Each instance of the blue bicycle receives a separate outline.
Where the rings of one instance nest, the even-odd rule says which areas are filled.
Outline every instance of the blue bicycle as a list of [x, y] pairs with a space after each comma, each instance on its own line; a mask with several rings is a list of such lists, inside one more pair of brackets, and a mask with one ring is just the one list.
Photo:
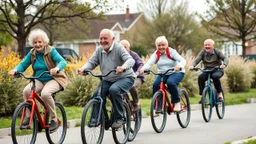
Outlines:
[[208, 73], [208, 78], [207, 83], [203, 91], [202, 96], [202, 100], [201, 104], [203, 119], [204, 117], [205, 122], [209, 122], [211, 119], [212, 113], [212, 109], [215, 105], [216, 109], [217, 115], [219, 119], [223, 119], [225, 112], [225, 100], [224, 93], [222, 90], [223, 100], [222, 102], [218, 102], [217, 99], [217, 92], [215, 88], [213, 89], [212, 83], [210, 76], [211, 72], [212, 72], [216, 69], [220, 69], [220, 67], [218, 65], [210, 70], [204, 70], [200, 68], [194, 68], [193, 70], [197, 71], [199, 70], [202, 72]]
[[[83, 144], [101, 144], [103, 139], [104, 134], [104, 130], [108, 130], [112, 124], [113, 120], [112, 117], [113, 119], [112, 107], [109, 111], [106, 107], [103, 106], [103, 100], [101, 96], [101, 89], [103, 84], [101, 82], [101, 86], [98, 90], [97, 96], [92, 98], [85, 106], [82, 116], [81, 123], [81, 136]], [[112, 133], [114, 140], [116, 144], [125, 144], [127, 141], [129, 137], [130, 129], [130, 121], [131, 116], [129, 107], [127, 102], [123, 101], [124, 118], [124, 122], [121, 128], [116, 129], [112, 128]], [[107, 74], [103, 75], [104, 74], [99, 74], [97, 75], [88, 70], [84, 71], [85, 73], [86, 74], [90, 74], [95, 77], [97, 77], [102, 81], [104, 77], [108, 76], [111, 72], [116, 72], [116, 70], [112, 68]]]

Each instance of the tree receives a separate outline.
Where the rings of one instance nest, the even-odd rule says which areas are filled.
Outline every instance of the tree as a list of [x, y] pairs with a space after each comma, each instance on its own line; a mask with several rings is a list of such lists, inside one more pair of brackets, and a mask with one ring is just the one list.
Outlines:
[[155, 45], [154, 41], [157, 37], [162, 35], [166, 36], [170, 46], [174, 48], [179, 52], [185, 52], [188, 50], [192, 50], [196, 53], [201, 49], [203, 45], [203, 41], [208, 37], [208, 34], [202, 29], [200, 27], [199, 23], [195, 20], [195, 16], [193, 13], [189, 15], [188, 8], [188, 3], [186, 2], [180, 2], [179, 5], [178, 5], [171, 10], [162, 14], [161, 13], [161, 17], [158, 17], [152, 20], [150, 31], [147, 31], [147, 34], [143, 34], [145, 35], [145, 39], [144, 43], [150, 47], [155, 47]]
[[[0, 48], [1, 50], [1, 46], [5, 46], [11, 43], [12, 38], [8, 33], [4, 32], [2, 32], [0, 31]], [[0, 27], [1, 30], [1, 26], [3, 29], [3, 27], [1, 24]], [[3, 17], [1, 14], [0, 17]]]
[[138, 0], [137, 2], [137, 6], [138, 10], [144, 12], [145, 16], [150, 20], [152, 20], [162, 16], [165, 13], [171, 10], [176, 5], [176, 1], [170, 0]]
[[[207, 3], [209, 7], [209, 9], [206, 13], [207, 18], [201, 17], [203, 19], [202, 23], [207, 30], [216, 35], [220, 37], [221, 37], [221, 41], [231, 41], [235, 43], [235, 42], [240, 41], [242, 42], [242, 54], [244, 59], [246, 55], [246, 47], [247, 49], [246, 42], [248, 41], [256, 38], [255, 31], [256, 33], [256, 13], [255, 9], [256, 5], [256, 0], [207, 0]], [[206, 20], [209, 18], [214, 18], [210, 21]]]
[[[24, 55], [24, 49], [27, 37], [31, 29], [32, 29], [38, 24], [46, 22], [51, 19], [56, 19], [56, 21], [52, 21], [51, 26], [62, 21], [66, 21], [71, 18], [76, 18], [78, 17], [84, 19], [88, 19], [96, 15], [87, 14], [94, 10], [102, 8], [102, 7], [107, 8], [107, 0], [94, 0], [94, 5], [87, 2], [79, 3], [79, 0], [44, 0], [40, 1], [32, 0], [15, 0], [17, 1], [9, 0], [2, 0], [0, 3], [0, 14], [4, 14], [4, 18], [0, 18], [0, 24], [4, 27], [0, 27], [0, 31], [6, 32], [18, 41], [18, 51], [22, 58]], [[83, 8], [80, 6], [83, 5]], [[62, 12], [65, 11], [65, 13]]]

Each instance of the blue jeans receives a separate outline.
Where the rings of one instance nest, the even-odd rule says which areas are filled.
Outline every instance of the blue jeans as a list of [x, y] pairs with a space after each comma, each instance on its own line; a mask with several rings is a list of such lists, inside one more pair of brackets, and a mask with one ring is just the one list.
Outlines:
[[97, 96], [98, 90], [98, 89], [101, 85], [102, 82], [101, 96], [103, 100], [103, 108], [105, 108], [106, 98], [106, 96], [110, 95], [110, 99], [113, 107], [113, 114], [114, 118], [113, 119], [112, 118], [113, 122], [123, 118], [124, 117], [123, 108], [123, 100], [121, 94], [124, 92], [129, 92], [130, 88], [133, 86], [135, 78], [133, 77], [128, 77], [121, 79], [114, 82], [111, 82], [103, 80], [98, 86], [95, 91], [93, 95], [93, 97]]
[[[181, 82], [184, 77], [184, 73], [179, 72], [175, 72], [170, 75], [164, 75], [163, 78], [163, 82], [168, 85], [167, 86], [171, 95], [171, 103], [176, 103], [180, 102], [178, 87], [179, 83]], [[155, 80], [153, 84], [153, 96], [160, 88], [161, 76], [158, 75]]]

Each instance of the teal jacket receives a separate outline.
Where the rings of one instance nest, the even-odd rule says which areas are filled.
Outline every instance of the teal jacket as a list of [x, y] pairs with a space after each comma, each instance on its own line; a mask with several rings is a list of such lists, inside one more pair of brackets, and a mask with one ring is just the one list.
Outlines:
[[[48, 69], [43, 56], [44, 56], [44, 49], [42, 53], [40, 53], [36, 51], [36, 58], [35, 62], [33, 66], [33, 69], [35, 73], [34, 76], [38, 76], [44, 71], [49, 71], [49, 69]], [[52, 60], [57, 63], [57, 67], [61, 70], [65, 68], [67, 64], [64, 58], [59, 54], [55, 48], [52, 48], [51, 53]], [[31, 59], [31, 53], [29, 52], [19, 65], [16, 66], [15, 69], [20, 72], [23, 72], [32, 64]], [[47, 82], [53, 79], [53, 77], [51, 75], [47, 74], [45, 74], [38, 80], [42, 82]]]

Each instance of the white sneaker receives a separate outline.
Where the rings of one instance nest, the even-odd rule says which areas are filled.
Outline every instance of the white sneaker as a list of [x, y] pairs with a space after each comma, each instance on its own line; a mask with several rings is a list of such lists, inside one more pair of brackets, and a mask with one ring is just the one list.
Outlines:
[[178, 112], [181, 111], [181, 106], [179, 102], [177, 103], [175, 103], [174, 108], [174, 112]]

